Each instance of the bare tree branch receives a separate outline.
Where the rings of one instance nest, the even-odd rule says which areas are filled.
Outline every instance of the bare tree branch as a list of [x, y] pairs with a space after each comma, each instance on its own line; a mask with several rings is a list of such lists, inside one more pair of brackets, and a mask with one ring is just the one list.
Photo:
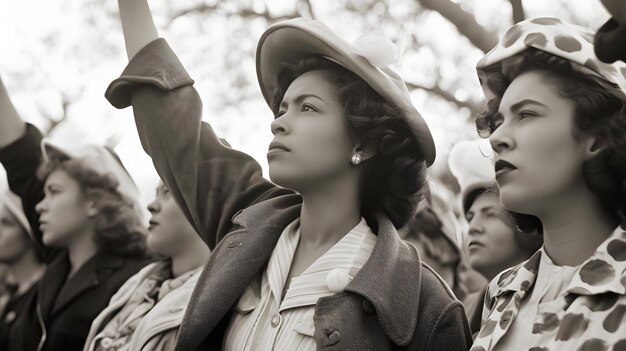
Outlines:
[[479, 103], [472, 101], [464, 101], [457, 99], [454, 95], [447, 91], [443, 89], [437, 85], [430, 87], [410, 82], [406, 82], [407, 87], [410, 89], [418, 89], [423, 90], [438, 96], [449, 102], [454, 104], [460, 108], [468, 108], [471, 112], [472, 116], [477, 114], [483, 109]]
[[281, 15], [272, 15], [266, 7], [264, 11], [259, 12], [246, 8], [241, 8], [234, 10], [227, 10], [219, 6], [219, 2], [212, 5], [202, 4], [186, 9], [175, 12], [171, 17], [166, 25], [166, 27], [172, 24], [177, 18], [186, 16], [192, 13], [197, 13], [218, 12], [228, 17], [233, 16], [239, 16], [245, 18], [255, 18], [262, 17], [271, 22], [289, 19], [300, 16], [295, 10], [291, 14]]
[[42, 133], [48, 136], [60, 125], [67, 120], [67, 114], [69, 107], [72, 103], [73, 99], [66, 95], [67, 94], [62, 94], [61, 103], [62, 111], [60, 117], [56, 118], [48, 113], [42, 113], [42, 116], [49, 121], [49, 125], [47, 129]]
[[510, 3], [512, 8], [512, 17], [513, 23], [517, 23], [522, 21], [526, 19], [524, 8], [522, 2], [522, 0], [509, 0]]
[[455, 25], [460, 33], [468, 38], [472, 44], [484, 52], [487, 52], [495, 46], [498, 40], [497, 34], [487, 30], [477, 23], [473, 15], [462, 9], [460, 5], [448, 0], [417, 0], [426, 8], [435, 11]]

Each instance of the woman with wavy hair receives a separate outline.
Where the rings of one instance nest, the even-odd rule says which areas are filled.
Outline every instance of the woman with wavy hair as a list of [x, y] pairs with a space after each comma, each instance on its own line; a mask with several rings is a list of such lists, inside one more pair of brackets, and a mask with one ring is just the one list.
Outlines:
[[544, 246], [528, 260], [498, 275], [489, 285], [484, 303], [483, 324], [472, 350], [623, 350], [626, 346], [626, 323], [624, 316], [626, 297], [626, 152], [625, 64], [620, 63], [611, 65], [600, 62], [594, 55], [592, 31], [553, 18], [536, 18], [521, 22], [510, 28], [496, 47], [478, 62], [477, 69], [490, 108], [475, 121], [480, 135], [488, 137], [494, 151], [496, 179], [503, 205], [515, 214], [520, 229], [528, 232], [537, 231], [543, 234]]
[[125, 281], [147, 263], [146, 256], [145, 232], [136, 203], [138, 192], [130, 176], [115, 153], [108, 148], [92, 145], [63, 148], [42, 140], [42, 135], [34, 126], [24, 123], [13, 106], [0, 80], [0, 161], [6, 169], [10, 188], [21, 198], [23, 208], [42, 256], [48, 265], [41, 279], [37, 284], [37, 291], [24, 302], [23, 312], [15, 318], [9, 339], [10, 350], [76, 350], [82, 348], [92, 321], [108, 303], [111, 297]]
[[105, 96], [119, 109], [132, 104], [142, 144], [165, 182], [204, 241], [213, 251], [188, 306], [177, 340], [177, 349], [276, 350], [348, 349], [467, 350], [470, 337], [462, 306], [432, 269], [420, 263], [415, 247], [400, 239], [397, 232], [412, 215], [426, 185], [425, 170], [434, 160], [434, 144], [425, 122], [412, 105], [404, 83], [390, 68], [388, 57], [366, 59], [322, 23], [301, 18], [271, 26], [260, 39], [257, 52], [257, 73], [262, 92], [275, 116], [270, 128], [274, 138], [267, 153], [271, 182], [263, 179], [259, 164], [248, 155], [222, 145], [209, 125], [201, 121], [201, 102], [189, 76], [164, 40], [158, 38], [146, 1], [118, 1], [130, 63], [122, 75], [110, 85]]

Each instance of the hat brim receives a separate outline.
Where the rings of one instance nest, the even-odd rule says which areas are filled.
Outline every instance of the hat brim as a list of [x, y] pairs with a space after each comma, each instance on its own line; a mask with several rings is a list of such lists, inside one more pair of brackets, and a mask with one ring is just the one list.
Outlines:
[[405, 114], [405, 120], [411, 129], [420, 147], [426, 162], [429, 167], [434, 162], [436, 153], [433, 139], [427, 124], [419, 113], [411, 103], [399, 97], [403, 94], [379, 69], [374, 67], [364, 58], [356, 54], [350, 45], [337, 36], [332, 30], [320, 22], [306, 19], [299, 18], [278, 23], [267, 29], [260, 39], [257, 47], [256, 60], [257, 76], [262, 93], [267, 103], [271, 106], [273, 94], [279, 85], [278, 76], [285, 62], [292, 62], [303, 57], [321, 55], [341, 65], [361, 78], [385, 99], [400, 108]]
[[472, 205], [478, 196], [491, 189], [495, 186], [497, 186], [494, 179], [494, 181], [479, 181], [471, 184], [464, 188], [461, 195], [464, 214], [467, 214]]
[[65, 158], [69, 159], [75, 157], [71, 153], [61, 147], [57, 145], [54, 145], [51, 141], [47, 139], [43, 139], [41, 142], [41, 149], [44, 160], [48, 161], [52, 158]]

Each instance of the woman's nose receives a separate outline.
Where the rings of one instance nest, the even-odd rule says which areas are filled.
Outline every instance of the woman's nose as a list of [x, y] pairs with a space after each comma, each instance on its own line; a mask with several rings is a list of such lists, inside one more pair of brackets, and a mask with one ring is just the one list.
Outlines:
[[511, 132], [508, 128], [502, 125], [494, 130], [489, 137], [489, 141], [493, 150], [499, 154], [506, 150], [510, 150], [514, 145], [514, 141]]
[[158, 212], [158, 211], [160, 207], [158, 204], [158, 202], [156, 199], [152, 201], [152, 202], [148, 204], [147, 208], [150, 213], [153, 213]]
[[43, 213], [46, 209], [45, 202], [45, 196], [40, 202], [36, 204], [35, 209], [35, 211], [39, 214]]
[[273, 135], [282, 134], [286, 134], [288, 131], [288, 129], [286, 121], [286, 113], [285, 113], [272, 121], [271, 126], [271, 131]]

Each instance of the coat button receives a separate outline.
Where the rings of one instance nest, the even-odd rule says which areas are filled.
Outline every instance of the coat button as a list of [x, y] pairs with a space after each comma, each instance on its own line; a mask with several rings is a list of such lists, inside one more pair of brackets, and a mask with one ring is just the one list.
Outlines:
[[278, 314], [274, 316], [271, 321], [271, 325], [274, 329], [275, 328], [280, 324], [281, 320], [281, 316]]
[[363, 302], [363, 308], [366, 313], [371, 314], [375, 312], [374, 306], [366, 299], [364, 299]]
[[110, 348], [112, 346], [113, 342], [113, 340], [109, 337], [104, 337], [100, 342], [100, 346], [105, 349], [105, 350]]

